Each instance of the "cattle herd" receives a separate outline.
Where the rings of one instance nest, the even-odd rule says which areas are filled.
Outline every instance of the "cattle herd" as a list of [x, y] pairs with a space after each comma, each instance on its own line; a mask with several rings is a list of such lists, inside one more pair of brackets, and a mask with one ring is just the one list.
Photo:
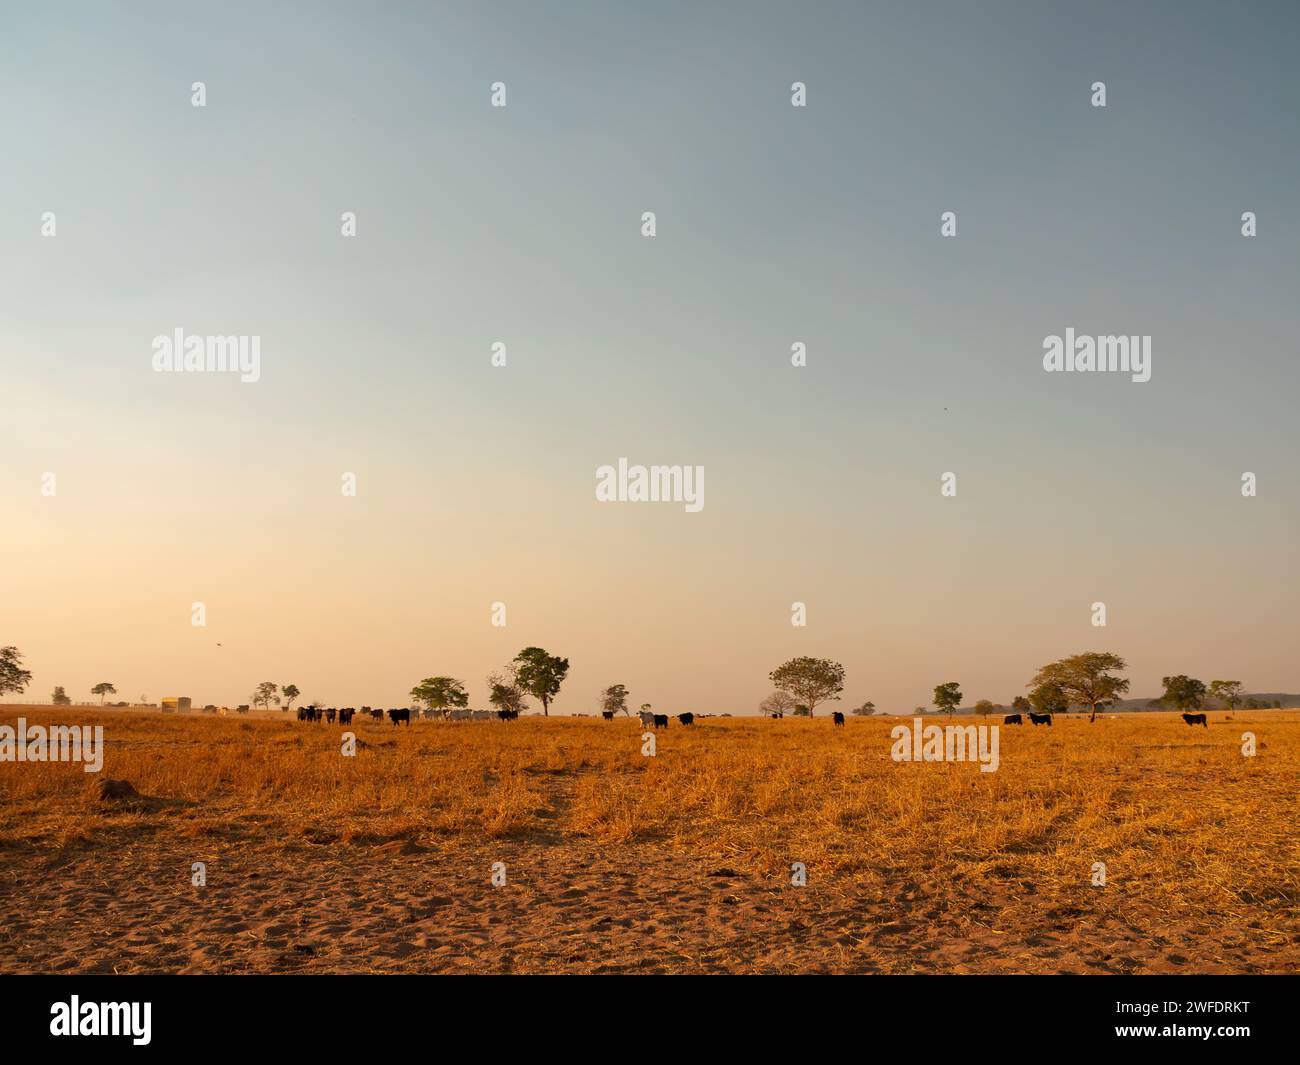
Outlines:
[[[503, 710], [491, 711], [460, 709], [445, 711], [425, 709], [423, 715], [425, 719], [468, 720], [492, 720], [510, 721], [518, 718], [519, 711]], [[358, 708], [324, 708], [309, 706], [297, 708], [297, 720], [349, 725]], [[419, 718], [421, 711], [408, 708], [393, 708], [386, 711], [381, 708], [361, 707], [359, 712], [381, 722], [386, 713], [392, 725], [410, 725], [412, 714]], [[643, 728], [668, 728], [669, 715], [643, 711], [638, 714]], [[1207, 715], [1182, 712], [1181, 717], [1188, 726], [1200, 725], [1208, 728]], [[1028, 712], [1031, 724], [1052, 726], [1053, 714]], [[1022, 725], [1024, 714], [1015, 713], [1004, 716], [1003, 723], [1007, 725]], [[675, 715], [682, 726], [694, 725], [694, 713], [686, 712]], [[832, 724], [837, 727], [845, 725], [845, 715], [838, 711], [832, 713]], [[605, 721], [612, 721], [616, 714], [612, 711], [602, 711], [601, 716]], [[784, 713], [772, 712], [771, 719], [783, 718]]]
[[[314, 706], [298, 707], [297, 720], [302, 721], [322, 722], [333, 724], [337, 721], [341, 725], [350, 724], [358, 708], [322, 708]], [[505, 721], [515, 720], [519, 715], [517, 711], [502, 710], [493, 712], [487, 711], [453, 710], [447, 712], [425, 709], [423, 713], [426, 719], [441, 718], [452, 720], [489, 720], [494, 718]], [[359, 712], [364, 716], [369, 716], [376, 721], [381, 721], [386, 714], [392, 725], [405, 724], [409, 727], [413, 713], [418, 718], [421, 711], [408, 708], [391, 708], [386, 711], [382, 708], [360, 707]]]

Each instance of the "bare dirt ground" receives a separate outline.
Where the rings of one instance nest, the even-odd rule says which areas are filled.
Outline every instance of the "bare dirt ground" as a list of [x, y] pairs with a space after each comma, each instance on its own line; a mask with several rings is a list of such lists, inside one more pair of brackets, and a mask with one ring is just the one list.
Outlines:
[[[339, 756], [340, 729], [294, 722], [168, 718], [141, 712], [72, 715], [106, 725], [106, 769], [95, 777], [71, 766], [0, 763], [1, 972], [875, 973], [1279, 973], [1300, 971], [1300, 863], [1295, 830], [1300, 714], [1271, 712], [1212, 714], [1212, 728], [1192, 730], [1167, 714], [1099, 721], [1060, 720], [1054, 729], [1003, 728], [1001, 770], [981, 775], [973, 765], [897, 764], [888, 758], [890, 721], [706, 721], [659, 735], [655, 758], [641, 756], [639, 723], [561, 720], [356, 727], [364, 745], [355, 759]], [[129, 778], [145, 798], [124, 803], [98, 800], [99, 779]], [[1255, 759], [1240, 755], [1240, 735], [1251, 729], [1265, 742]], [[791, 884], [791, 863], [807, 865], [807, 886]], [[1107, 863], [1107, 885], [1091, 884], [1094, 862]], [[193, 862], [206, 864], [206, 885], [191, 884]], [[492, 886], [493, 863], [504, 863], [504, 886]]]

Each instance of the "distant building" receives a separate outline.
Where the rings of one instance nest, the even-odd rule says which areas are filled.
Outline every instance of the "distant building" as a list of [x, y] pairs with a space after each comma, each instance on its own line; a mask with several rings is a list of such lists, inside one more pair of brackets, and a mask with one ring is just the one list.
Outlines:
[[170, 697], [162, 699], [161, 704], [162, 713], [190, 713], [192, 709], [192, 700], [188, 697]]

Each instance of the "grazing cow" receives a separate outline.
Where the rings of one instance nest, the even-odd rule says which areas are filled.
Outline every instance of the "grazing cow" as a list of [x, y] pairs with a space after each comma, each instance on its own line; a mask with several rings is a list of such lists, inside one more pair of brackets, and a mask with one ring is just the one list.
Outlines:
[[401, 709], [389, 709], [388, 714], [391, 722], [394, 726], [404, 722], [409, 728], [410, 722], [410, 708], [403, 708]]
[[693, 724], [695, 719], [694, 714], [689, 712], [685, 712], [677, 715], [679, 722], [684, 726], [688, 726]]
[[614, 711], [602, 711], [601, 716], [606, 721], [612, 721], [614, 717]]
[[1023, 720], [1022, 715], [1019, 713], [1006, 715], [1003, 723], [1006, 725], [1023, 725]]
[[1184, 722], [1190, 726], [1194, 726], [1198, 724], [1208, 728], [1207, 715], [1203, 713], [1197, 714], [1192, 714], [1185, 712], [1181, 715]]
[[1052, 714], [1048, 713], [1035, 713], [1031, 711], [1029, 715], [1032, 724], [1036, 725], [1041, 724], [1052, 725]]
[[514, 710], [504, 710], [497, 710], [497, 718], [502, 721], [511, 721], [519, 717], [519, 712]]
[[337, 712], [335, 708], [328, 708], [325, 713], [327, 723], [334, 724]]
[[384, 715], [384, 710], [381, 708], [375, 708], [368, 710], [373, 719], [377, 721], [382, 720]]
[[660, 727], [667, 728], [669, 720], [667, 715], [652, 714], [653, 725], [656, 730], [660, 728]]
[[338, 718], [340, 725], [350, 725], [355, 713], [355, 708], [339, 709]]
[[844, 713], [840, 712], [833, 712], [832, 717], [834, 726], [843, 726], [845, 723]]
[[647, 728], [655, 725], [655, 716], [652, 712], [639, 712], [639, 716], [642, 726]]

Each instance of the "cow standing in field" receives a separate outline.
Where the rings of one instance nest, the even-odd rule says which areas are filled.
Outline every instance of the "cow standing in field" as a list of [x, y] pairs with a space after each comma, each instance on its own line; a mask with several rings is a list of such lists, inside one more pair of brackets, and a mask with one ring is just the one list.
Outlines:
[[684, 726], [692, 725], [695, 719], [694, 714], [689, 712], [685, 712], [677, 715], [679, 722]]
[[1036, 725], [1041, 724], [1052, 725], [1052, 715], [1049, 713], [1038, 714], [1031, 711], [1029, 715], [1032, 724]]
[[669, 723], [668, 715], [664, 715], [652, 714], [653, 726], [656, 730], [662, 727], [666, 729]]
[[1022, 716], [1019, 712], [1015, 714], [1007, 715], [1004, 718], [1004, 725], [1023, 725], [1023, 720]]
[[614, 711], [602, 711], [601, 715], [604, 721], [612, 721], [614, 717]]
[[384, 715], [384, 712], [382, 708], [369, 709], [369, 713], [375, 721], [381, 721]]
[[514, 720], [519, 716], [518, 711], [508, 710], [497, 710], [497, 719], [503, 721], [510, 721]]
[[1190, 726], [1194, 726], [1198, 724], [1208, 728], [1207, 717], [1206, 713], [1194, 714], [1184, 712], [1181, 716], [1185, 723]]
[[325, 713], [327, 723], [334, 724], [337, 712], [335, 708], [328, 708]]
[[409, 708], [404, 708], [400, 709], [391, 709], [387, 712], [394, 727], [400, 723], [405, 723], [409, 728], [410, 724], [410, 716], [411, 712]]
[[654, 726], [655, 722], [655, 715], [650, 712], [643, 711], [639, 713], [640, 722], [644, 728], [649, 728]]
[[845, 722], [845, 718], [843, 712], [833, 712], [832, 716], [833, 724], [836, 726], [844, 726]]
[[353, 708], [341, 709], [338, 714], [338, 718], [340, 725], [350, 725], [356, 710]]
[[773, 719], [779, 719], [784, 717], [783, 712], [771, 712], [769, 716]]

